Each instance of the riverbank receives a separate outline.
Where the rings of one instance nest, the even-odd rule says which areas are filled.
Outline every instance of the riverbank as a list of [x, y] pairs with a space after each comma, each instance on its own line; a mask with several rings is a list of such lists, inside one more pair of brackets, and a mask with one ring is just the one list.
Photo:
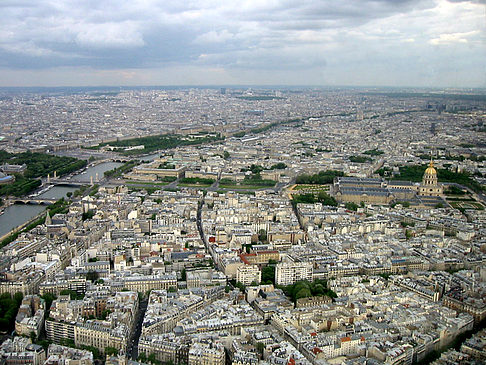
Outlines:
[[4, 247], [5, 245], [9, 243], [10, 242], [3, 242], [12, 237], [21, 233], [20, 232], [30, 225], [43, 217], [46, 213], [46, 209], [45, 209], [27, 221], [11, 230], [7, 233], [0, 237], [0, 247]]
[[[4, 213], [0, 215], [0, 242], [19, 231], [19, 227], [25, 227], [31, 223], [40, 212], [45, 212], [47, 206], [43, 206], [32, 204], [10, 204], [8, 200], [4, 200], [5, 206], [2, 207]], [[101, 180], [104, 176], [104, 172], [113, 169], [122, 165], [121, 163], [102, 161], [97, 161], [88, 167], [82, 169], [73, 174], [67, 175], [69, 181], [80, 183], [87, 186], [90, 184], [91, 180], [96, 181], [97, 177]], [[37, 190], [37, 194], [36, 198], [42, 198], [56, 200], [63, 198], [67, 198], [68, 194], [73, 192], [80, 187], [56, 185], [46, 190], [47, 184]]]

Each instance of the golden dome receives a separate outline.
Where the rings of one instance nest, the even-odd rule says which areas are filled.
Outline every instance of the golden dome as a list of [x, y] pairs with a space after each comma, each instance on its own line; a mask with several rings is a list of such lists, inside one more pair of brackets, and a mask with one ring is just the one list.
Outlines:
[[425, 170], [425, 174], [430, 175], [436, 175], [437, 173], [436, 168], [435, 170], [434, 166], [432, 159], [429, 164], [429, 167]]

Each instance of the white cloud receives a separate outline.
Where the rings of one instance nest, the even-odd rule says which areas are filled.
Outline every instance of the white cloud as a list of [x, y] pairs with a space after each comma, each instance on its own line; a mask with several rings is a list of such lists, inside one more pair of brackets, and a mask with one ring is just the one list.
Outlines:
[[91, 69], [108, 71], [107, 75], [114, 75], [120, 70], [141, 70], [118, 79], [145, 82], [143, 70], [151, 74], [170, 68], [176, 78], [185, 79], [196, 70], [213, 70], [209, 74], [216, 78], [213, 83], [232, 81], [243, 84], [246, 78], [276, 81], [283, 75], [290, 79], [319, 80], [339, 84], [339, 80], [358, 83], [370, 81], [409, 84], [424, 82], [424, 69], [438, 77], [440, 72], [445, 79], [456, 80], [458, 73], [465, 70], [476, 76], [477, 83], [485, 82], [483, 61], [485, 57], [484, 6], [478, 1], [417, 0], [300, 0], [244, 0], [240, 1], [210, 0], [130, 0], [6, 0], [0, 2], [0, 65], [6, 69], [32, 69], [81, 68], [95, 80], [100, 76], [91, 73]]
[[195, 43], [203, 43], [201, 44], [210, 43], [222, 43], [230, 40], [234, 38], [234, 34], [231, 33], [225, 29], [219, 32], [215, 31], [211, 31], [203, 34], [199, 36], [195, 39]]
[[468, 43], [468, 37], [470, 37], [479, 33], [478, 31], [470, 31], [472, 32], [458, 33], [452, 33], [440, 34], [439, 37], [434, 38], [429, 41], [430, 44], [435, 45], [445, 45], [457, 43]]
[[95, 24], [84, 24], [78, 25], [78, 29], [76, 32], [76, 42], [85, 47], [106, 48], [112, 48], [139, 47], [144, 45], [143, 37], [136, 25], [131, 22], [124, 22], [120, 23], [108, 22], [109, 23]]

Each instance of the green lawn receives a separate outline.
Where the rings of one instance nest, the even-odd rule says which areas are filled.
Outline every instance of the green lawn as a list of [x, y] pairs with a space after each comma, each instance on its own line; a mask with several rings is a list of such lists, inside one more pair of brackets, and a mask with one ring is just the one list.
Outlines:
[[109, 145], [114, 147], [118, 147], [123, 150], [128, 147], [143, 145], [143, 149], [125, 151], [121, 152], [126, 155], [133, 155], [144, 154], [156, 151], [174, 148], [179, 146], [198, 145], [213, 142], [224, 140], [224, 136], [219, 135], [201, 134], [198, 139], [194, 136], [189, 136], [173, 134], [165, 134], [161, 135], [141, 137], [117, 141], [113, 141], [108, 143], [102, 143], [97, 146], [89, 147], [92, 149], [98, 149], [104, 146]]
[[194, 184], [184, 183], [178, 183], [180, 184], [176, 184], [180, 187], [209, 187], [213, 184], [208, 184], [198, 183]]
[[254, 185], [238, 185], [234, 184], [230, 185], [226, 184], [220, 184], [219, 187], [222, 188], [226, 189], [245, 190], [254, 190], [266, 188], [270, 188], [268, 186]]
[[322, 191], [329, 191], [330, 187], [329, 185], [317, 185], [301, 184], [297, 184], [291, 189], [296, 191], [303, 190]]
[[484, 206], [477, 202], [464, 201], [462, 202], [456, 201], [450, 202], [449, 200], [449, 204], [453, 207], [457, 209], [467, 209], [484, 210]]

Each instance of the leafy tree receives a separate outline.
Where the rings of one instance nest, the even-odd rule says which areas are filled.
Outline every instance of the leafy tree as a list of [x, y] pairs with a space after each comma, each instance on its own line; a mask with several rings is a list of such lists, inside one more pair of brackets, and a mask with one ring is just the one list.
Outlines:
[[76, 292], [72, 290], [68, 289], [65, 289], [60, 292], [60, 295], [69, 295], [71, 300], [79, 300], [84, 298], [84, 296], [83, 294], [79, 294]]
[[131, 170], [137, 165], [141, 162], [137, 160], [132, 160], [126, 162], [122, 165], [111, 170], [106, 171], [104, 172], [104, 176], [108, 178], [113, 178], [121, 176]]
[[160, 364], [160, 361], [156, 359], [156, 355], [153, 353], [152, 353], [148, 356], [147, 360], [153, 364], [158, 365]]
[[99, 279], [99, 273], [95, 271], [90, 270], [86, 275], [86, 279], [91, 281], [94, 282]]
[[371, 156], [378, 156], [383, 154], [385, 153], [381, 150], [374, 148], [376, 149], [371, 149], [364, 152], [363, 153], [363, 154]]
[[300, 290], [295, 293], [295, 299], [306, 298], [306, 297], [310, 297], [312, 294], [309, 288], [303, 287], [305, 288], [301, 288]]
[[75, 159], [71, 157], [50, 155], [50, 154], [27, 152], [16, 154], [11, 154], [4, 151], [0, 151], [0, 164], [6, 163], [19, 165], [26, 164], [27, 168], [23, 174], [15, 174], [15, 183], [0, 186], [0, 195], [7, 195], [22, 196], [28, 194], [39, 186], [41, 182], [38, 178], [47, 176], [49, 174], [53, 175], [55, 170], [58, 176], [62, 176], [82, 168], [87, 165], [87, 161]]
[[263, 166], [259, 165], [252, 164], [249, 169], [249, 171], [250, 171], [254, 174], [258, 174], [264, 170]]
[[299, 281], [291, 285], [283, 287], [285, 294], [291, 298], [295, 303], [297, 299], [313, 296], [317, 296], [326, 295], [332, 298], [337, 297], [336, 293], [331, 290], [327, 288], [327, 281], [317, 279], [312, 282], [306, 281], [308, 280]]
[[117, 356], [118, 354], [118, 349], [117, 349], [113, 347], [106, 347], [105, 350], [105, 354], [111, 356]]
[[302, 194], [297, 194], [293, 195], [292, 201], [296, 204], [300, 203], [307, 204], [312, 204], [316, 202], [316, 198], [314, 194], [310, 193], [306, 193]]
[[89, 209], [91, 210], [86, 211], [88, 212], [83, 212], [82, 215], [82, 220], [85, 221], [93, 218], [94, 214], [95, 214], [93, 210]]
[[287, 167], [288, 166], [284, 163], [282, 162], [278, 162], [280, 163], [275, 164], [270, 167], [270, 170], [279, 169], [286, 169]]
[[267, 265], [262, 270], [262, 272], [261, 276], [262, 280], [261, 283], [264, 284], [275, 284], [275, 266], [273, 265]]
[[64, 346], [75, 348], [75, 343], [73, 339], [66, 338], [62, 338], [60, 341], [60, 343], [63, 347]]
[[337, 206], [337, 202], [334, 197], [332, 197], [323, 191], [318, 192], [317, 201], [324, 205], [333, 206]]
[[53, 301], [58, 298], [53, 294], [51, 293], [47, 293], [41, 296], [41, 297], [43, 300], [44, 298], [46, 310], [45, 316], [48, 317], [48, 312], [50, 308]]
[[4, 331], [7, 332], [11, 331], [14, 327], [15, 318], [22, 301], [23, 296], [22, 293], [17, 293], [12, 297], [10, 293], [3, 293], [0, 297], [0, 331]]
[[106, 319], [111, 312], [112, 311], [108, 309], [104, 309], [106, 310], [103, 310], [99, 319], [103, 320], [107, 320]]
[[194, 184], [194, 185], [198, 184], [205, 185], [209, 185], [213, 184], [215, 180], [214, 179], [206, 178], [200, 178], [194, 177], [196, 178], [181, 178], [180, 181], [183, 184]]
[[243, 283], [239, 282], [236, 282], [234, 286], [240, 290], [240, 291], [244, 293], [246, 289], [246, 287]]
[[456, 195], [464, 195], [466, 194], [464, 190], [457, 187], [458, 186], [451, 185], [447, 187], [444, 192], [445, 194]]
[[317, 174], [311, 175], [299, 175], [296, 179], [296, 184], [317, 184], [321, 185], [328, 184], [332, 183], [335, 177], [344, 176], [344, 173], [340, 171], [330, 170], [324, 170], [326, 171], [321, 171]]
[[37, 344], [43, 347], [44, 351], [46, 351], [51, 343], [51, 341], [47, 340], [39, 340], [41, 341], [37, 341]]
[[372, 160], [372, 158], [365, 156], [358, 156], [352, 155], [351, 157], [350, 155], [348, 159], [352, 162], [357, 163], [362, 163], [371, 162]]
[[356, 211], [357, 211], [358, 207], [359, 206], [355, 203], [351, 202], [347, 202], [346, 204], [345, 202], [345, 208], [349, 210]]
[[331, 206], [337, 206], [338, 204], [334, 197], [332, 197], [325, 192], [324, 191], [320, 191], [317, 195], [317, 196], [311, 193], [298, 194], [294, 195], [293, 194], [292, 202], [295, 204], [299, 203], [312, 204], [318, 202], [324, 205]]
[[106, 143], [102, 143], [94, 148], [96, 149], [109, 144], [112, 146], [121, 148], [126, 147], [144, 145], [143, 149], [132, 150], [122, 152], [126, 155], [132, 155], [149, 153], [158, 150], [169, 149], [181, 146], [206, 144], [207, 143], [224, 140], [224, 136], [219, 134], [215, 135], [207, 134], [203, 137], [193, 137], [174, 134], [165, 134], [161, 135], [141, 137]]
[[267, 240], [267, 233], [265, 229], [261, 229], [259, 232], [258, 237], [259, 241], [262, 242], [266, 242]]
[[146, 354], [144, 352], [140, 352], [138, 358], [139, 362], [145, 363], [147, 360]]
[[264, 351], [265, 347], [264, 343], [260, 342], [257, 342], [255, 347], [256, 347], [257, 352], [262, 356]]
[[80, 346], [80, 348], [91, 352], [93, 353], [93, 357], [96, 359], [102, 360], [100, 359], [102, 358], [99, 349], [95, 347], [91, 346], [86, 346], [82, 345], [84, 346]]

